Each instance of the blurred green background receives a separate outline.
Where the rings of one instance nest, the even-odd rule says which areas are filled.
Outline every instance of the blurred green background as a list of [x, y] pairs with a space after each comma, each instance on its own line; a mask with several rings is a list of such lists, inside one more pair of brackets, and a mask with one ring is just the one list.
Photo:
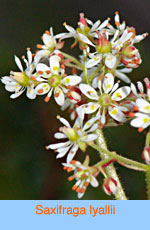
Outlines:
[[[63, 199], [77, 199], [76, 193], [71, 190], [73, 183], [67, 181], [68, 175], [62, 169], [61, 163], [66, 159], [58, 160], [55, 159], [55, 153], [45, 150], [45, 145], [55, 142], [53, 135], [57, 131], [60, 124], [56, 119], [56, 113], [66, 117], [69, 115], [61, 113], [53, 101], [47, 104], [42, 100], [45, 98], [39, 97], [33, 101], [30, 100], [24, 95], [15, 100], [9, 99], [10, 93], [4, 90], [4, 85], [0, 84], [0, 182], [0, 199]], [[65, 20], [70, 25], [76, 27], [80, 12], [84, 12], [87, 17], [95, 22], [99, 18], [103, 20], [108, 17], [111, 17], [113, 22], [114, 11], [119, 10], [122, 20], [126, 20], [127, 24], [136, 28], [138, 34], [145, 32], [149, 32], [150, 24], [150, 1], [148, 0], [84, 0], [74, 0], [76, 1], [64, 0], [60, 1], [54, 0], [36, 0], [28, 1], [20, 0], [16, 1], [8, 0], [0, 0], [0, 61], [0, 76], [9, 75], [9, 70], [17, 70], [13, 55], [15, 54], [20, 57], [26, 53], [26, 47], [30, 47], [33, 52], [36, 48], [36, 44], [40, 42], [40, 38], [43, 32], [51, 26], [54, 27], [54, 32], [57, 33], [65, 31], [62, 25]], [[140, 134], [128, 125], [104, 130], [108, 145], [110, 150], [115, 150], [125, 156], [142, 162], [141, 153], [144, 146], [144, 134]], [[131, 199], [146, 199], [145, 177], [144, 173], [132, 171], [115, 164], [116, 166], [127, 195]], [[134, 70], [130, 76], [134, 82], [149, 76], [149, 70], [150, 48], [149, 37], [136, 47], [138, 47], [142, 56], [143, 62], [139, 69]], [[101, 188], [103, 178], [99, 176], [100, 185], [97, 189], [89, 187], [83, 199], [99, 200], [106, 199], [113, 199], [113, 196], [109, 197], [105, 195]], [[87, 152], [91, 157], [91, 163], [97, 161], [98, 157], [97, 153], [87, 150]], [[77, 154], [77, 159], [84, 159], [85, 153]], [[73, 54], [77, 54], [76, 47]]]

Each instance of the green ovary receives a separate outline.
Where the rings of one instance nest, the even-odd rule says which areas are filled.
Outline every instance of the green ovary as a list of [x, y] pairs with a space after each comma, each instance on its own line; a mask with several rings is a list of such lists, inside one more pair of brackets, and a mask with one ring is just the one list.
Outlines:
[[49, 87], [56, 88], [60, 83], [61, 79], [59, 75], [53, 75], [49, 78], [48, 79], [48, 84], [51, 86]]
[[86, 27], [85, 25], [84, 30], [83, 32], [79, 26], [76, 30], [77, 32], [82, 34], [88, 37], [89, 37], [89, 34], [88, 34], [90, 30], [90, 29], [87, 25]]
[[102, 107], [109, 107], [111, 104], [111, 96], [108, 94], [102, 94], [99, 98], [99, 102]]

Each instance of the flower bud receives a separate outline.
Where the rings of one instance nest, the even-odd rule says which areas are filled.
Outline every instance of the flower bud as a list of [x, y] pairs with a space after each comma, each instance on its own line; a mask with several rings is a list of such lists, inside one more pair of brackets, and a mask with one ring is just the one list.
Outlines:
[[138, 52], [138, 50], [133, 46], [127, 46], [121, 49], [121, 54], [127, 57], [128, 58], [132, 58], [136, 56]]
[[149, 166], [150, 162], [150, 147], [145, 147], [142, 154], [142, 158], [145, 160], [146, 164], [148, 164]]
[[101, 34], [98, 32], [97, 31], [98, 39], [96, 48], [97, 52], [98, 52], [103, 54], [111, 52], [112, 47], [111, 44], [106, 37], [106, 34], [105, 33]]
[[144, 80], [146, 87], [146, 94], [149, 94], [150, 90], [150, 80], [147, 78], [144, 79]]
[[111, 195], [111, 193], [115, 194], [118, 190], [118, 188], [116, 180], [115, 180], [111, 177], [104, 179], [103, 188], [104, 191], [107, 195]]
[[71, 103], [75, 104], [79, 102], [81, 99], [81, 93], [80, 89], [79, 89], [76, 87], [71, 87], [69, 91], [67, 92], [67, 96], [71, 102]]

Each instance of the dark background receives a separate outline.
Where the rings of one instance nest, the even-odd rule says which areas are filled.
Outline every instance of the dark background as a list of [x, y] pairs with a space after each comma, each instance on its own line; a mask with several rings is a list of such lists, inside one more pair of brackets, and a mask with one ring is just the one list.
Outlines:
[[[62, 114], [54, 102], [44, 103], [43, 98], [39, 97], [33, 101], [27, 99], [24, 95], [15, 100], [9, 98], [10, 93], [4, 90], [4, 85], [0, 84], [0, 199], [77, 199], [76, 193], [71, 190], [72, 182], [67, 181], [67, 174], [62, 170], [61, 163], [66, 160], [55, 160], [55, 153], [50, 151], [46, 151], [44, 146], [54, 142], [53, 135], [58, 129], [60, 124], [56, 119], [56, 114]], [[37, 43], [40, 43], [40, 38], [43, 32], [51, 26], [54, 27], [54, 32], [57, 33], [65, 31], [62, 25], [65, 20], [70, 25], [76, 27], [80, 12], [84, 12], [88, 18], [94, 21], [100, 18], [103, 21], [106, 17], [111, 17], [113, 22], [114, 11], [119, 10], [122, 20], [126, 20], [127, 24], [136, 28], [138, 34], [145, 32], [149, 32], [150, 22], [150, 0], [144, 0], [79, 0], [72, 1], [68, 0], [56, 1], [58, 0], [22, 0], [15, 1], [9, 0], [0, 0], [0, 76], [9, 75], [9, 70], [17, 70], [13, 56], [15, 54], [20, 57], [26, 53], [26, 47], [30, 47], [34, 52]], [[133, 128], [127, 124], [124, 126], [105, 130], [105, 134], [109, 148], [118, 152], [125, 156], [142, 162], [141, 157], [141, 153], [144, 146], [144, 134], [140, 134]], [[146, 199], [145, 177], [143, 172], [135, 172], [117, 165], [116, 166], [127, 195], [131, 199]], [[139, 69], [134, 70], [130, 75], [133, 81], [141, 80], [149, 75], [150, 44], [149, 37], [136, 47], [138, 47], [143, 58], [143, 62]], [[99, 176], [100, 185], [97, 189], [89, 187], [83, 199], [114, 199], [105, 195], [101, 188], [103, 178]], [[98, 154], [87, 150], [87, 152], [91, 156], [93, 164], [98, 158]], [[78, 159], [83, 159], [85, 154], [77, 155]], [[77, 48], [73, 51], [76, 55]], [[64, 113], [64, 118], [68, 115]]]

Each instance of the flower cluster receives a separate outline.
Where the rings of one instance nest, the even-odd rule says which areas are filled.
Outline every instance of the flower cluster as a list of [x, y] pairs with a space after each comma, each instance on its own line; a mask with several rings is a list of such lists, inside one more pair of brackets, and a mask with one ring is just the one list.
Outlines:
[[94, 187], [98, 187], [99, 184], [96, 178], [96, 174], [94, 169], [93, 168], [88, 166], [89, 161], [89, 157], [87, 156], [83, 164], [82, 165], [79, 161], [73, 160], [69, 163], [64, 163], [63, 165], [65, 170], [68, 172], [74, 171], [74, 174], [68, 178], [69, 181], [76, 180], [76, 183], [73, 185], [72, 190], [76, 191], [78, 194], [78, 198], [81, 198], [84, 194], [89, 184]]
[[[9, 76], [4, 76], [1, 80], [4, 85], [6, 90], [13, 93], [9, 96], [13, 99], [19, 97], [25, 90], [28, 99], [35, 99], [36, 96], [45, 95], [44, 101], [49, 102], [53, 93], [56, 104], [60, 106], [62, 110], [68, 109], [71, 120], [75, 120], [73, 126], [65, 119], [59, 116], [56, 116], [63, 125], [54, 136], [58, 140], [62, 139], [62, 143], [50, 144], [45, 148], [51, 149], [58, 153], [56, 158], [60, 158], [67, 156], [64, 164], [64, 169], [68, 172], [74, 171], [74, 175], [69, 177], [69, 181], [75, 179], [76, 182], [73, 188], [78, 194], [78, 198], [82, 197], [89, 183], [96, 188], [99, 184], [96, 178], [101, 171], [105, 177], [103, 185], [103, 189], [108, 195], [116, 193], [118, 188], [115, 179], [109, 176], [103, 171], [101, 166], [89, 166], [89, 161], [87, 157], [82, 165], [79, 161], [74, 160], [76, 154], [79, 149], [83, 152], [87, 151], [88, 146], [96, 143], [97, 137], [96, 130], [111, 126], [116, 126], [130, 121], [131, 126], [137, 127], [140, 132], [150, 126], [150, 82], [148, 78], [145, 78], [146, 90], [146, 94], [142, 82], [137, 82], [137, 88], [131, 81], [128, 75], [132, 70], [136, 68], [141, 64], [142, 60], [139, 52], [135, 45], [144, 39], [149, 34], [136, 35], [136, 31], [134, 27], [126, 26], [125, 22], [120, 22], [119, 12], [115, 12], [115, 27], [110, 24], [110, 17], [101, 23], [99, 20], [94, 23], [90, 20], [84, 17], [83, 13], [80, 14], [80, 19], [75, 29], [65, 23], [64, 24], [67, 31], [54, 36], [52, 28], [44, 33], [42, 37], [43, 44], [36, 45], [38, 49], [33, 55], [28, 47], [27, 52], [27, 59], [23, 57], [25, 67], [24, 69], [19, 58], [15, 56], [15, 60], [20, 72], [11, 71]], [[71, 48], [78, 44], [81, 52], [78, 59], [62, 51], [66, 38], [75, 38]], [[143, 153], [143, 157], [148, 164], [150, 164], [149, 146]], [[120, 87], [120, 80], [127, 84]], [[120, 79], [116, 81], [116, 77]]]

